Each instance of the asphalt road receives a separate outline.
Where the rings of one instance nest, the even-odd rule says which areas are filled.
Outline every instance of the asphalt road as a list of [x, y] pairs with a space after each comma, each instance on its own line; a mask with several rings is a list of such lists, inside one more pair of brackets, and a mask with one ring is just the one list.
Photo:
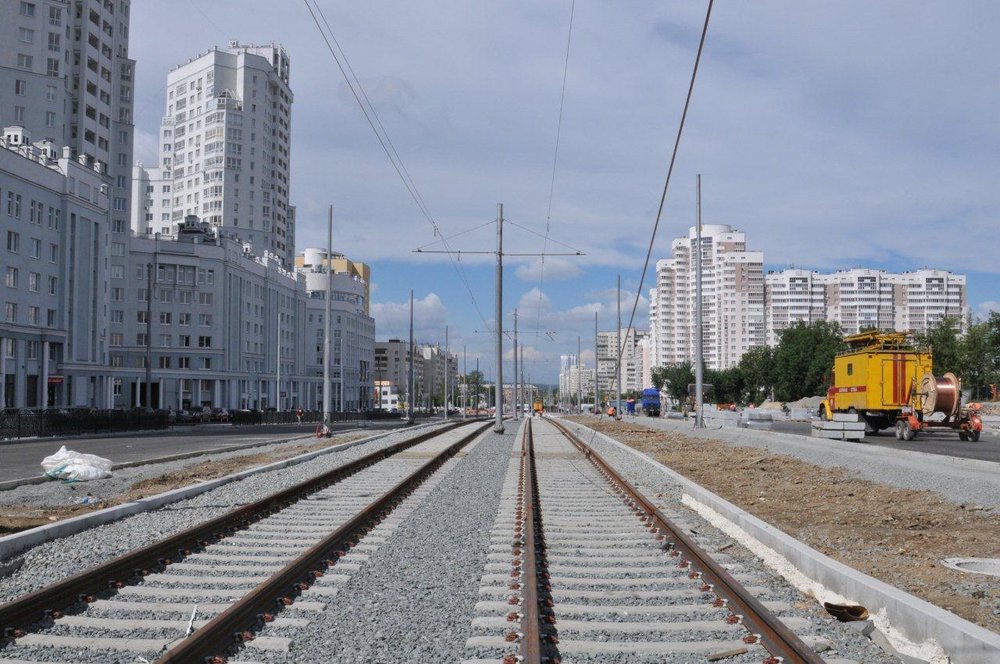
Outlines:
[[[314, 434], [316, 424], [305, 424], [242, 426], [236, 427], [224, 424], [210, 424], [177, 427], [169, 432], [142, 433], [112, 437], [89, 437], [49, 438], [26, 441], [8, 441], [0, 443], [0, 481], [5, 481], [42, 475], [40, 463], [43, 458], [57, 451], [63, 445], [74, 451], [93, 454], [121, 463], [147, 460], [191, 452], [205, 451], [277, 440], [284, 440]], [[356, 428], [356, 423], [346, 422], [333, 425], [334, 431]], [[395, 421], [369, 423], [370, 428], [397, 426]]]
[[[984, 431], [978, 442], [964, 442], [959, 440], [957, 431], [945, 430], [919, 433], [913, 441], [896, 441], [893, 430], [887, 429], [876, 435], [868, 435], [858, 444], [867, 444], [928, 453], [965, 458], [1000, 462], [1000, 435], [994, 431]], [[810, 436], [811, 425], [807, 422], [785, 421], [775, 421], [772, 426], [773, 431]]]

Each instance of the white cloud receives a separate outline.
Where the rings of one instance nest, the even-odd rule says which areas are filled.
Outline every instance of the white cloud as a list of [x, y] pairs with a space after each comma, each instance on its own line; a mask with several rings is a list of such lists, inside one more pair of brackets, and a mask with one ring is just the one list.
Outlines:
[[988, 301], [981, 303], [978, 307], [978, 314], [984, 318], [989, 317], [991, 313], [1000, 313], [1000, 301]]
[[582, 273], [581, 266], [585, 258], [551, 257], [539, 258], [530, 263], [518, 265], [515, 269], [515, 275], [520, 279], [527, 282], [548, 281], [561, 281], [578, 277]]
[[[414, 336], [417, 343], [445, 343], [445, 327], [448, 321], [448, 311], [441, 299], [436, 293], [430, 293], [423, 298], [414, 300], [413, 314], [414, 320]], [[375, 320], [377, 338], [381, 339], [392, 338], [409, 339], [409, 326], [410, 308], [409, 301], [403, 302], [372, 302], [369, 313]]]

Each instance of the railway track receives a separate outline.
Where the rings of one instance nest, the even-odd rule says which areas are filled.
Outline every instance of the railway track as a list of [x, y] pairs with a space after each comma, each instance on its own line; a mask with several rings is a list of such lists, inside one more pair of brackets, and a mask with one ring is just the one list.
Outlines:
[[[288, 639], [257, 636], [265, 624], [294, 627], [307, 621], [366, 558], [402, 516], [394, 512], [414, 491], [426, 491], [429, 477], [490, 425], [474, 423], [435, 430], [358, 459], [340, 468], [161, 541], [0, 606], [0, 626], [5, 643], [0, 650], [0, 664], [60, 661], [190, 663], [220, 663], [243, 645], [242, 657], [253, 650], [287, 650]], [[294, 607], [294, 618], [280, 615], [285, 606]]]
[[754, 581], [724, 554], [708, 555], [699, 544], [607, 465], [600, 456], [559, 423], [548, 419], [531, 419], [524, 428], [520, 454], [510, 461], [486, 572], [482, 579], [473, 636], [467, 640], [467, 664], [527, 662], [686, 662], [695, 661], [819, 663], [825, 661], [791, 630], [803, 621], [797, 617], [780, 619], [774, 614], [790, 607], [767, 600], [767, 589], [742, 585]]

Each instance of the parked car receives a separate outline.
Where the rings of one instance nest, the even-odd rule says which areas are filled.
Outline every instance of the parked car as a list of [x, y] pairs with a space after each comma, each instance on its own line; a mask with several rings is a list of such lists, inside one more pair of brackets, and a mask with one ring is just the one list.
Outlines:
[[211, 417], [212, 421], [217, 422], [227, 423], [231, 420], [229, 411], [223, 408], [213, 408], [211, 411]]
[[194, 415], [188, 410], [183, 409], [175, 412], [175, 419], [176, 423], [181, 424], [189, 424], [194, 422]]

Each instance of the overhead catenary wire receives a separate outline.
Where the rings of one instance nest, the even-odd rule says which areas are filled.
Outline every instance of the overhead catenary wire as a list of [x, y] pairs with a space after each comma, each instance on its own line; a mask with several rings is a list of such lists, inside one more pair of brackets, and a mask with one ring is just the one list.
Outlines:
[[[645, 280], [662, 215], [684, 128], [693, 95], [694, 88], [705, 43], [714, 0], [709, 0], [693, 67], [682, 113], [678, 127], [667, 172], [649, 242], [643, 268], [640, 277], [626, 331], [626, 339], [633, 326], [639, 300]], [[620, 378], [622, 359], [624, 352], [624, 344], [619, 349], [616, 365], [616, 370]]]
[[[375, 110], [362, 85], [351, 67], [346, 54], [340, 46], [317, 1], [303, 1], [346, 83], [380, 145], [413, 201], [430, 224], [436, 235], [444, 237], [418, 189], [408, 172]], [[479, 316], [486, 327], [491, 327], [479, 306], [467, 277], [451, 252], [446, 240], [442, 240], [448, 252], [449, 261], [464, 285]]]
[[559, 107], [555, 145], [554, 149], [546, 216], [546, 222], [542, 254], [539, 260], [538, 302], [536, 307], [535, 336], [539, 336], [541, 325], [540, 321], [545, 268], [545, 257], [551, 230], [551, 215], [561, 138], [561, 131], [565, 101], [565, 97], [570, 51], [575, 10], [575, 0], [572, 0], [564, 59], [564, 64]]

